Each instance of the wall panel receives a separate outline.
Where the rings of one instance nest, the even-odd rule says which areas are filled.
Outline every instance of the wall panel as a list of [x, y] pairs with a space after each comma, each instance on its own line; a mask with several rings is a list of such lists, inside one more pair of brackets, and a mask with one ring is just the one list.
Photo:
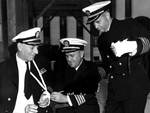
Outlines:
[[77, 26], [76, 28], [77, 24], [76, 19], [72, 16], [68, 16], [67, 19], [67, 37], [77, 37], [77, 28], [76, 30]]
[[60, 17], [58, 16], [54, 17], [50, 22], [50, 44], [53, 45], [59, 45], [60, 35]]

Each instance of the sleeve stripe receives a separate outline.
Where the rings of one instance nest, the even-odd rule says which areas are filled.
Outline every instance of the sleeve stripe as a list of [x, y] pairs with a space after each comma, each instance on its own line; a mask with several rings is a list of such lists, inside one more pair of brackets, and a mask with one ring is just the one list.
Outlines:
[[80, 95], [74, 95], [76, 100], [79, 106], [80, 105], [82, 104], [85, 103], [85, 99], [83, 95], [82, 94]]
[[80, 104], [81, 106], [82, 101], [80, 95], [78, 95], [79, 106]]
[[142, 42], [143, 47], [141, 53], [142, 54], [148, 52], [150, 48], [150, 43], [148, 39], [144, 38], [139, 38]]
[[84, 96], [82, 95], [80, 95], [81, 99], [80, 97], [82, 103], [81, 104], [85, 102]]
[[83, 95], [81, 95], [82, 99], [82, 102], [85, 102], [85, 99]]
[[76, 100], [79, 106], [79, 102], [77, 98], [77, 95], [74, 95]]

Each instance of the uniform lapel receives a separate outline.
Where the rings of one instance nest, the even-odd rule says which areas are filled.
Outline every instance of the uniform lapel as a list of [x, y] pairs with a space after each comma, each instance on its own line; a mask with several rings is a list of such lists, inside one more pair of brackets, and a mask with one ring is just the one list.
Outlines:
[[[31, 67], [30, 71], [36, 76], [34, 77], [38, 77], [37, 78], [41, 83], [41, 79], [37, 70], [32, 61], [31, 63]], [[34, 79], [34, 78], [33, 77], [33, 79]]]
[[[82, 64], [80, 66], [76, 72], [75, 76], [74, 76], [74, 80], [77, 80], [79, 77], [85, 76], [85, 73], [84, 72], [85, 72], [86, 69], [87, 69], [87, 66], [86, 67], [85, 60], [83, 60]], [[83, 73], [84, 73], [84, 74]]]
[[[18, 89], [19, 81], [18, 69], [16, 59], [14, 56], [11, 60], [10, 64], [9, 62], [10, 69], [9, 67], [10, 71], [8, 71], [12, 73], [13, 74], [9, 74], [12, 76], [8, 78], [11, 79], [13, 84], [16, 88], [17, 89]], [[7, 66], [7, 68], [8, 68], [8, 67]]]

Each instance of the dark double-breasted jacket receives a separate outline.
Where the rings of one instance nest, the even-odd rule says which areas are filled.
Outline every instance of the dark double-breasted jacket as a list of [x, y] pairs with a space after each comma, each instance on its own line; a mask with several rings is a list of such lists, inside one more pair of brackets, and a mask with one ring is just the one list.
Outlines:
[[55, 88], [54, 86], [54, 91], [64, 91], [63, 93], [66, 95], [68, 95], [71, 101], [72, 105], [73, 106], [69, 106], [69, 105], [66, 107], [56, 109], [57, 112], [60, 113], [99, 113], [99, 108], [97, 100], [95, 94], [97, 90], [98, 84], [101, 78], [98, 72], [97, 67], [95, 64], [89, 61], [87, 61], [83, 60], [82, 64], [80, 66], [77, 71], [74, 69], [70, 68], [67, 64], [61, 65], [58, 66], [55, 73], [56, 79], [57, 77]]
[[[0, 113], [12, 113], [14, 109], [16, 101], [18, 90], [18, 86], [19, 78], [17, 65], [16, 58], [15, 56], [5, 61], [0, 64]], [[29, 82], [29, 91], [28, 89], [29, 96], [33, 95], [34, 103], [38, 105], [37, 101], [38, 102], [41, 95], [43, 91], [43, 90], [39, 84], [35, 80], [31, 75], [30, 77]], [[41, 72], [42, 70], [42, 76], [46, 79], [48, 75], [49, 71], [48, 67], [45, 67], [47, 63], [45, 63], [42, 61], [38, 59], [38, 66]], [[46, 112], [47, 109], [39, 109], [39, 113], [42, 111], [42, 113]], [[41, 64], [44, 63], [45, 65]]]
[[[115, 99], [119, 100], [126, 99], [130, 97], [139, 97], [142, 95], [144, 96], [149, 91], [150, 87], [150, 82], [148, 78], [146, 70], [144, 69], [143, 62], [143, 58], [145, 54], [149, 51], [150, 45], [150, 35], [142, 26], [137, 23], [132, 19], [128, 19], [124, 21], [113, 19], [110, 28], [108, 32], [102, 33], [98, 40], [98, 46], [100, 53], [102, 57], [102, 63], [109, 78], [109, 84], [108, 91], [109, 97]], [[124, 55], [120, 57], [116, 57], [112, 51], [111, 48], [111, 43], [127, 39], [130, 41], [136, 41], [137, 43], [137, 52], [135, 56], [129, 56], [128, 54], [124, 54]]]

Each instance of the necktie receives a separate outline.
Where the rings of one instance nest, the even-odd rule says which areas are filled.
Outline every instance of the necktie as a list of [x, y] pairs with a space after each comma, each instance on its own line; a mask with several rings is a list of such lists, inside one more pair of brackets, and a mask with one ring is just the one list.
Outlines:
[[28, 100], [30, 96], [30, 76], [29, 65], [27, 61], [26, 63], [27, 67], [25, 75], [25, 81], [24, 90], [25, 96]]

